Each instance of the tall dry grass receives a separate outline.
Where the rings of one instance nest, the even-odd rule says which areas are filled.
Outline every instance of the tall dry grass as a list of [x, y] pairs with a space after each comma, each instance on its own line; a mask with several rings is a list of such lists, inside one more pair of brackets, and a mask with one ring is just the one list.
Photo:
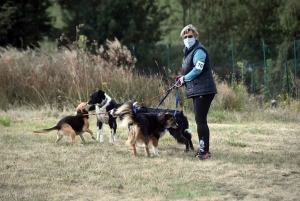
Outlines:
[[[59, 50], [51, 52], [47, 52], [31, 50], [20, 51], [10, 47], [0, 49], [0, 81], [1, 85], [0, 94], [1, 100], [0, 104], [2, 109], [6, 109], [10, 107], [25, 105], [32, 107], [47, 105], [48, 104], [54, 107], [69, 105], [75, 106], [79, 102], [88, 100], [89, 94], [98, 89], [104, 90], [118, 102], [123, 102], [127, 100], [134, 100], [140, 102], [146, 101], [158, 95], [165, 92], [174, 84], [172, 80], [166, 80], [161, 74], [146, 74], [141, 71], [137, 73], [134, 68], [135, 60], [131, 55], [129, 50], [120, 44], [117, 39], [114, 41], [107, 41], [108, 50], [104, 50], [102, 46], [100, 46], [98, 55], [92, 55], [80, 49], [71, 49], [63, 48]], [[154, 103], [150, 100], [146, 103], [151, 106], [158, 104], [159, 100], [157, 98]]]
[[[80, 102], [88, 100], [90, 94], [95, 90], [102, 89], [118, 102], [123, 102], [129, 100], [145, 103], [148, 106], [156, 107], [167, 90], [176, 82], [172, 79], [176, 77], [162, 67], [160, 73], [151, 73], [151, 69], [147, 69], [147, 73], [141, 69], [135, 69], [136, 59], [131, 54], [127, 47], [122, 45], [117, 39], [111, 41], [107, 40], [105, 49], [102, 45], [98, 46], [94, 41], [94, 46], [96, 54], [91, 54], [84, 48], [84, 42], [80, 40], [73, 42], [63, 35], [60, 40], [67, 40], [70, 45], [66, 47], [53, 51], [48, 51], [27, 49], [22, 51], [10, 47], [0, 48], [0, 108], [6, 110], [14, 107], [25, 106], [33, 108], [47, 106], [62, 109], [67, 106], [75, 107]], [[247, 93], [247, 89], [243, 85], [239, 84], [231, 85], [219, 79], [217, 75], [214, 75], [217, 83], [218, 92], [212, 105], [212, 110], [216, 110], [220, 113], [224, 110], [245, 112], [262, 111], [270, 107], [270, 100], [265, 101], [263, 95], [252, 96]], [[291, 108], [297, 113], [300, 110], [299, 101], [293, 99], [288, 95], [281, 97], [278, 101], [280, 107], [287, 110]], [[178, 89], [179, 99], [179, 104], [178, 109], [191, 112], [193, 110], [192, 101], [185, 98], [185, 92], [184, 87]], [[175, 109], [175, 89], [160, 107]], [[170, 75], [170, 79], [166, 78], [166, 75]]]

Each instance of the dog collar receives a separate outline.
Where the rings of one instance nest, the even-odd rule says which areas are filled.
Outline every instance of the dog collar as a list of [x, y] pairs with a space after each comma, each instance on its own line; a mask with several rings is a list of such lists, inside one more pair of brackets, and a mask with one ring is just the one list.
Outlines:
[[165, 131], [163, 130], [167, 130], [168, 129], [164, 127], [160, 127], [160, 130]]
[[96, 105], [99, 107], [101, 107], [105, 105], [107, 101], [107, 100], [106, 96], [105, 99], [101, 102], [103, 103], [99, 104], [97, 103]]

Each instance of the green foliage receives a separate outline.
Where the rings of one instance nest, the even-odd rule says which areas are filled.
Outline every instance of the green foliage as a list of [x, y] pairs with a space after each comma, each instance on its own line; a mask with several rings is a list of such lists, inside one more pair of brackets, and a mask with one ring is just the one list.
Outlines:
[[285, 35], [285, 37], [290, 39], [299, 38], [300, 26], [299, 21], [300, 23], [300, 2], [296, 0], [288, 0], [281, 8], [280, 13], [281, 11], [280, 20], [280, 24], [282, 28], [282, 30]]
[[84, 35], [80, 35], [78, 41], [78, 43], [79, 49], [84, 50], [86, 50], [87, 46], [87, 43], [90, 41], [86, 38], [88, 37]]
[[[223, 122], [227, 119], [226, 116], [222, 110], [214, 110], [214, 107], [208, 114], [208, 116], [210, 120], [210, 122]], [[214, 104], [215, 104], [215, 102], [211, 103]]]
[[280, 8], [289, 2], [281, 0], [277, 1], [270, 0], [258, 1], [260, 0], [246, 1], [233, 0], [225, 1], [214, 0], [190, 1], [189, 0], [183, 1], [169, 0], [170, 12], [172, 14], [168, 20], [164, 21], [163, 26], [175, 28], [169, 34], [168, 39], [170, 42], [179, 41], [179, 32], [187, 24], [191, 23], [199, 28], [201, 40], [215, 41], [216, 40], [242, 39], [261, 38], [274, 38], [283, 37], [282, 28], [279, 22], [279, 16], [281, 16], [282, 12]]
[[[248, 86], [252, 84], [250, 72], [245, 71], [251, 65], [255, 66], [257, 79], [256, 92], [260, 93], [258, 87], [265, 84], [261, 78], [261, 68], [264, 64], [262, 49], [262, 40], [264, 38], [266, 59], [272, 59], [272, 64], [268, 64], [268, 78], [269, 82], [266, 88], [272, 97], [285, 89], [282, 75], [283, 63], [288, 59], [294, 59], [293, 43], [281, 39], [287, 39], [297, 38], [300, 4], [294, 0], [285, 1], [281, 0], [275, 2], [271, 0], [257, 1], [245, 1], [231, 0], [227, 1], [207, 0], [193, 2], [189, 0], [181, 1], [172, 0], [168, 1], [141, 1], [137, 0], [109, 1], [79, 1], [61, 0], [37, 2], [37, 1], [21, 2], [5, 0], [0, 6], [1, 11], [0, 22], [0, 45], [5, 46], [9, 44], [15, 47], [20, 47], [24, 48], [37, 46], [45, 36], [51, 41], [54, 35], [58, 35], [54, 27], [59, 28], [64, 35], [70, 37], [70, 42], [76, 41], [77, 48], [94, 53], [101, 48], [107, 49], [106, 40], [112, 41], [116, 38], [129, 49], [138, 60], [135, 66], [135, 72], [144, 74], [155, 73], [165, 73], [165, 77], [171, 75], [169, 70], [162, 69], [171, 63], [177, 71], [170, 72], [180, 74], [183, 44], [179, 36], [180, 29], [188, 23], [192, 23], [199, 29], [201, 42], [205, 45], [209, 52], [214, 71], [223, 79], [232, 72], [233, 65], [237, 66], [236, 61], [244, 61], [244, 68], [235, 68], [236, 81], [241, 81]], [[74, 26], [85, 23], [85, 28], [78, 33], [74, 34]], [[166, 42], [169, 46], [170, 56], [168, 57]]]
[[[0, 109], [3, 110], [7, 110], [9, 105], [9, 101], [7, 96], [6, 95], [5, 91], [3, 90], [4, 89], [0, 90]], [[1, 75], [0, 78], [1, 80]]]
[[54, 33], [55, 29], [51, 25], [53, 19], [49, 15], [46, 11], [49, 6], [51, 6], [51, 0], [39, 1], [20, 1], [12, 0], [10, 1], [5, 1], [1, 8], [1, 12], [3, 9], [4, 17], [4, 24], [0, 25], [1, 34], [0, 41], [0, 46], [7, 46], [9, 45], [14, 47], [23, 48], [32, 47], [30, 48], [38, 47], [40, 42], [44, 36], [52, 37]]
[[[73, 102], [74, 98], [81, 100], [90, 93], [83, 87], [93, 86], [87, 77], [79, 78], [82, 71], [88, 76], [93, 70], [89, 66], [94, 66], [98, 70], [99, 66], [112, 69], [122, 66], [130, 69], [132, 74], [147, 75], [159, 74], [159, 78], [165, 83], [169, 82], [175, 74], [180, 74], [182, 55], [182, 42], [179, 37], [180, 30], [188, 23], [192, 23], [199, 29], [201, 42], [205, 45], [209, 52], [214, 72], [221, 78], [226, 80], [226, 75], [231, 75], [235, 64], [235, 77], [238, 84], [249, 86], [253, 84], [251, 92], [255, 86], [251, 76], [255, 75], [256, 93], [262, 93], [265, 100], [286, 92], [286, 76], [282, 70], [284, 62], [288, 59], [294, 58], [293, 45], [290, 41], [283, 41], [283, 27], [286, 19], [289, 23], [297, 19], [298, 4], [295, 0], [271, 2], [271, 0], [242, 2], [235, 0], [226, 1], [206, 0], [199, 2], [170, 0], [166, 2], [162, 1], [90, 1], [85, 2], [79, 1], [60, 0], [52, 1], [20, 3], [13, 1], [6, 1], [1, 4], [1, 25], [0, 35], [5, 33], [7, 36], [8, 31], [29, 30], [26, 35], [26, 43], [23, 37], [13, 41], [20, 43], [15, 45], [25, 47], [25, 43], [34, 45], [38, 45], [38, 40], [44, 36], [44, 28], [53, 26], [54, 18], [50, 18], [56, 10], [50, 15], [45, 10], [62, 9], [64, 21], [67, 25], [61, 38], [73, 52], [58, 58], [58, 63], [63, 59], [67, 65], [59, 70], [68, 71], [67, 76], [55, 76], [57, 72], [45, 66], [59, 66], [53, 55], [42, 54], [48, 63], [43, 65], [41, 60], [33, 62], [21, 57], [37, 58], [34, 52], [12, 53], [19, 56], [13, 63], [16, 67], [16, 77], [12, 76], [14, 82], [17, 82], [22, 74], [30, 74], [21, 68], [23, 63], [33, 63], [38, 66], [45, 65], [40, 76], [42, 85], [56, 77], [67, 80], [65, 83], [72, 82], [75, 87], [69, 87], [70, 91], [66, 90], [64, 86], [49, 94], [45, 88], [31, 83], [33, 71], [28, 77], [30, 79], [25, 81], [26, 85], [35, 96], [39, 103], [46, 103], [50, 99], [55, 100], [56, 104], [60, 105], [64, 102]], [[241, 110], [245, 107], [244, 103], [245, 92], [250, 90], [232, 86], [232, 87], [219, 103], [221, 108], [232, 110]], [[263, 67], [264, 63], [262, 44], [263, 38], [277, 38], [281, 40], [264, 40], [267, 63], [267, 75], [268, 82], [265, 87]], [[1, 92], [5, 98], [0, 103], [2, 109], [7, 106], [6, 102], [14, 97], [14, 102], [23, 102], [27, 98], [9, 94], [7, 99], [5, 92]], [[298, 79], [290, 80], [292, 96], [297, 97]], [[120, 87], [112, 87], [112, 83], [102, 79], [99, 85], [108, 82], [107, 89], [120, 95]], [[193, 104], [188, 100], [183, 99], [180, 105], [184, 108], [191, 108]], [[22, 21], [22, 25], [14, 26], [20, 21], [14, 20], [16, 16], [23, 17], [26, 13], [26, 20]], [[158, 45], [154, 43], [163, 40], [169, 42], [170, 58], [168, 56], [166, 43]], [[2, 62], [6, 64], [3, 70], [7, 70], [12, 61], [9, 56]], [[94, 58], [84, 54], [76, 54], [80, 50], [97, 54]], [[246, 70], [254, 65], [256, 71], [252, 74]], [[129, 53], [130, 49], [138, 59], [138, 64]], [[167, 59], [171, 59], [171, 69], [167, 69]], [[298, 30], [292, 22], [290, 32]], [[30, 28], [32, 24], [39, 25], [39, 30]], [[4, 83], [9, 83], [9, 77], [3, 77]], [[71, 97], [65, 94], [73, 94], [73, 89], [78, 95]], [[127, 46], [116, 45], [115, 41], [119, 41]], [[54, 33], [52, 28], [47, 31], [50, 35]], [[81, 24], [85, 22], [85, 27], [81, 30]], [[100, 62], [96, 64], [89, 60], [96, 60]], [[123, 86], [123, 83], [119, 83], [115, 86]], [[32, 30], [38, 37], [33, 37]], [[298, 55], [299, 44], [296, 44]], [[76, 34], [72, 34], [74, 30], [76, 26]], [[48, 72], [52, 76], [46, 78]], [[144, 79], [151, 79], [150, 75]], [[32, 23], [27, 26], [28, 20]], [[8, 55], [9, 50], [3, 54]], [[240, 60], [243, 64], [235, 62]], [[279, 19], [284, 21], [279, 24]], [[64, 55], [65, 49], [61, 49]], [[32, 12], [33, 7], [37, 8]], [[169, 33], [165, 37], [164, 33]], [[242, 38], [247, 40], [237, 40]]]
[[268, 87], [265, 85], [261, 85], [261, 90], [260, 90], [265, 102], [268, 100], [271, 100], [272, 98], [272, 97], [269, 90], [268, 91]]
[[233, 86], [236, 97], [237, 100], [235, 100], [231, 107], [233, 110], [233, 108], [237, 110], [243, 110], [245, 108], [244, 103], [245, 103], [245, 99], [248, 95], [247, 90], [244, 84], [242, 83], [241, 83], [234, 86]]
[[[206, 47], [209, 51], [211, 63], [213, 64], [215, 72], [223, 79], [232, 71], [232, 65], [238, 66], [236, 61], [244, 61], [246, 69], [250, 65], [254, 64], [256, 68], [257, 78], [257, 86], [265, 84], [259, 80], [261, 74], [260, 70], [264, 63], [262, 44], [264, 38], [265, 46], [266, 59], [271, 59], [276, 62], [276, 65], [267, 65], [274, 73], [269, 76], [271, 94], [277, 94], [282, 90], [280, 85], [274, 86], [281, 81], [282, 69], [282, 64], [285, 58], [278, 59], [278, 55], [288, 53], [293, 56], [292, 48], [286, 49], [279, 48], [281, 43], [285, 43], [282, 39], [287, 38], [283, 26], [290, 28], [295, 33], [299, 33], [297, 24], [299, 23], [297, 12], [300, 8], [299, 2], [294, 0], [284, 1], [280, 0], [275, 2], [271, 0], [257, 1], [241, 1], [233, 0], [227, 1], [209, 0], [205, 0], [200, 2], [182, 1], [179, 2], [171, 1], [170, 6], [170, 10], [174, 11], [168, 20], [163, 23], [163, 27], [176, 27], [169, 34], [166, 41], [180, 41], [179, 32], [186, 24], [191, 23], [198, 27], [200, 34], [200, 40]], [[251, 74], [247, 71], [242, 72], [245, 68], [236, 68], [235, 73], [237, 80], [242, 80], [249, 87], [251, 83]], [[292, 16], [290, 20], [294, 26], [289, 26], [284, 20], [280, 25], [279, 21], [284, 15]], [[233, 46], [232, 48], [230, 42], [232, 38]], [[234, 56], [230, 55], [234, 50]], [[296, 34], [292, 35], [296, 38]]]
[[162, 33], [160, 26], [161, 22], [169, 16], [165, 11], [166, 7], [158, 7], [156, 1], [125, 0], [119, 1], [72, 1], [58, 0], [57, 2], [60, 4], [64, 11], [64, 17], [63, 19], [67, 27], [63, 30], [65, 34], [71, 36], [73, 28], [76, 24], [85, 23], [85, 29], [83, 32], [89, 39], [94, 40], [101, 44], [107, 40], [113, 40], [116, 38], [125, 44], [142, 42], [153, 43], [158, 41], [161, 39]]
[[1, 41], [6, 37], [9, 29], [11, 29], [11, 28], [15, 22], [11, 19], [14, 17], [14, 14], [17, 9], [17, 7], [13, 6], [13, 5], [12, 1], [8, 1], [3, 3], [3, 4], [4, 5], [0, 4], [0, 40], [0, 44], [1, 46]]
[[2, 124], [4, 126], [9, 127], [11, 124], [11, 119], [9, 118], [0, 118], [0, 124]]
[[218, 83], [217, 87], [218, 89], [218, 93], [215, 98], [216, 103], [213, 107], [223, 110], [229, 110], [240, 111], [245, 110], [245, 99], [249, 96], [245, 87], [241, 82], [240, 84], [234, 83], [231, 86], [226, 83], [222, 82]]

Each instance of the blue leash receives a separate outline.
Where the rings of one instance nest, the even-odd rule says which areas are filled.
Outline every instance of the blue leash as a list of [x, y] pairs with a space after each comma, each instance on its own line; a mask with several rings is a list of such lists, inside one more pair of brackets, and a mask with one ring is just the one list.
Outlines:
[[174, 113], [174, 116], [176, 116], [177, 110], [179, 100], [178, 91], [178, 87], [176, 90], [176, 94], [175, 101], [176, 109]]
[[[157, 109], [164, 101], [173, 89], [176, 88], [176, 93], [175, 102], [176, 108], [177, 110], [179, 99], [178, 92], [178, 88], [183, 85], [180, 85], [180, 81], [178, 81], [180, 80], [176, 81], [175, 85], [174, 85], [169, 89], [168, 89], [167, 93], [160, 102], [158, 106], [157, 105]], [[176, 111], [175, 109], [174, 116], [176, 115]]]

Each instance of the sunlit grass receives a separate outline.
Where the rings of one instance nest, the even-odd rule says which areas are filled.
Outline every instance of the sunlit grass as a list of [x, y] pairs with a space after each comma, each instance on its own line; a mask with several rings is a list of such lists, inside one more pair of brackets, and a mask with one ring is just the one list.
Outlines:
[[[121, 200], [264, 200], [297, 200], [300, 195], [298, 191], [299, 177], [299, 132], [300, 127], [298, 123], [287, 120], [291, 116], [286, 116], [283, 122], [271, 118], [262, 120], [259, 115], [251, 114], [251, 122], [245, 114], [228, 112], [223, 113], [228, 118], [222, 121], [209, 117], [209, 122], [211, 137], [211, 147], [212, 157], [204, 161], [199, 160], [193, 156], [195, 152], [184, 153], [184, 145], [178, 144], [168, 132], [159, 143], [159, 156], [146, 158], [143, 146], [137, 146], [138, 156], [134, 157], [131, 148], [125, 144], [128, 133], [127, 128], [119, 126], [117, 131], [118, 141], [112, 144], [108, 142], [109, 126], [104, 124], [104, 143], [98, 143], [92, 140], [88, 134], [84, 134], [87, 143], [81, 145], [80, 137], [75, 137], [79, 145], [72, 145], [69, 137], [65, 136], [58, 145], [55, 145], [56, 131], [45, 134], [34, 134], [32, 130], [54, 126], [59, 119], [73, 112], [72, 108], [58, 114], [59, 117], [55, 117], [56, 112], [52, 109], [45, 107], [44, 111], [15, 108], [6, 112], [0, 111], [1, 117], [12, 119], [9, 127], [1, 126], [0, 144], [1, 148], [0, 157], [0, 173], [2, 193], [0, 195], [0, 200]], [[193, 143], [197, 149], [198, 143], [193, 113], [186, 112], [193, 135]], [[90, 119], [91, 128], [96, 134], [96, 119], [94, 115]], [[278, 109], [277, 113], [285, 113]]]

